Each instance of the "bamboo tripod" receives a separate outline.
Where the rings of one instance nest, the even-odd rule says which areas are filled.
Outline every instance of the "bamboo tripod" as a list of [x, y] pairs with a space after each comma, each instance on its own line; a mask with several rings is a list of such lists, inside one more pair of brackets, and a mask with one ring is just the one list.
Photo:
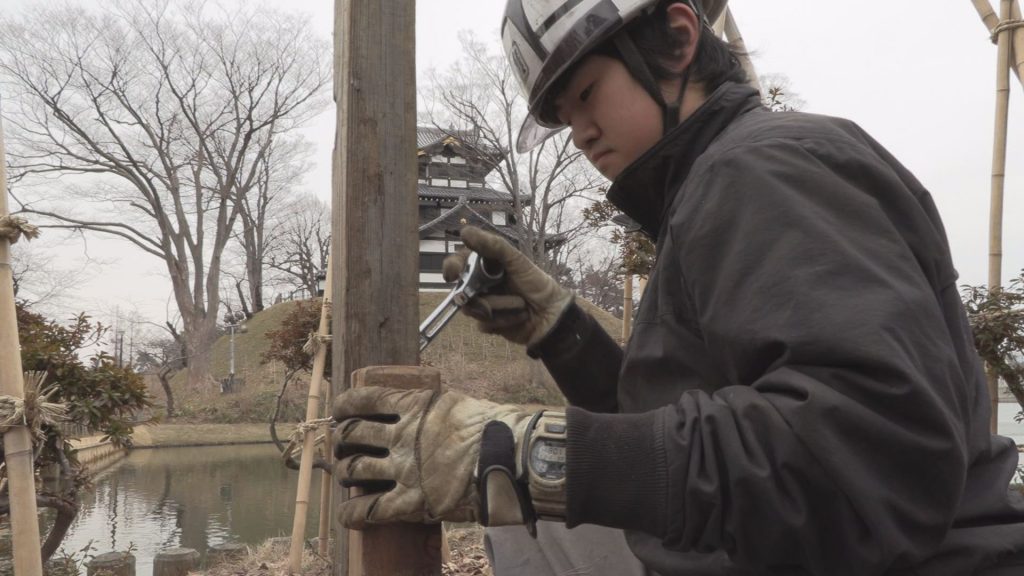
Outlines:
[[[324, 430], [325, 437], [324, 446], [329, 445], [329, 429], [325, 423], [321, 428], [310, 425], [320, 415], [321, 389], [327, 354], [330, 344], [330, 312], [331, 308], [332, 272], [331, 257], [328, 257], [327, 273], [318, 330], [315, 336], [316, 345], [308, 395], [303, 440], [289, 558], [289, 573], [300, 574], [301, 570], [304, 535], [312, 480], [313, 462], [315, 455], [315, 442], [318, 428]], [[330, 500], [329, 496], [330, 474], [325, 474], [321, 481], [328, 485], [321, 489], [321, 499], [319, 545], [320, 555], [326, 555], [329, 537], [329, 524], [326, 520], [329, 516]]]
[[[10, 514], [12, 530], [14, 570], [17, 576], [40, 576], [42, 572], [39, 529], [37, 515], [32, 438], [27, 425], [12, 424], [3, 432], [4, 460], [9, 484]], [[19, 400], [24, 398], [23, 376], [16, 316], [10, 253], [11, 239], [0, 236], [0, 396], [7, 396]], [[0, 120], [0, 221], [8, 217], [6, 164], [2, 120]]]
[[[1000, 11], [997, 17], [988, 0], [971, 0], [989, 31], [994, 35], [997, 42], [996, 106], [991, 183], [988, 287], [990, 291], [1000, 290], [1002, 285], [1003, 217], [1010, 92], [1010, 76], [1011, 68], [1017, 75], [1019, 80], [1024, 84], [1024, 23], [1021, 19], [1021, 10], [1018, 0], [1000, 0]], [[998, 378], [990, 368], [987, 372], [991, 411], [990, 429], [994, 433], [998, 433], [998, 407], [999, 401]]]

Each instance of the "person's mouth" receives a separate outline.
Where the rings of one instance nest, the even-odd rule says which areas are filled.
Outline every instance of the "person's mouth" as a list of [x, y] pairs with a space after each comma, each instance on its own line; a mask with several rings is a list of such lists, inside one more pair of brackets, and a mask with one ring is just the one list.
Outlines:
[[603, 149], [592, 154], [590, 160], [591, 164], [596, 164], [604, 157], [608, 155], [611, 151], [607, 149]]

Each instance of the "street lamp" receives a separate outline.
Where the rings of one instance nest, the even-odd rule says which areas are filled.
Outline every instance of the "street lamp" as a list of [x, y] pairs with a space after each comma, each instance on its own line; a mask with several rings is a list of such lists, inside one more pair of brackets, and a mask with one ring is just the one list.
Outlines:
[[317, 292], [316, 296], [320, 297], [324, 296], [327, 275], [327, 271], [322, 269], [316, 272], [316, 276]]
[[235, 369], [235, 337], [236, 331], [239, 333], [247, 333], [247, 328], [244, 323], [240, 322], [235, 324], [227, 324], [225, 327], [229, 329], [230, 337], [229, 376], [226, 384], [222, 384], [222, 393], [232, 391], [234, 387]]

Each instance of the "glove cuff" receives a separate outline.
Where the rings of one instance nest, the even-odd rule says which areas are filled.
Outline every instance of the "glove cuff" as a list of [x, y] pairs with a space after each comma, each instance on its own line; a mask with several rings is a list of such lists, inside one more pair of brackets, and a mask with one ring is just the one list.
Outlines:
[[489, 421], [483, 429], [477, 472], [477, 491], [481, 500], [479, 517], [481, 525], [490, 526], [525, 524], [533, 534], [536, 519], [564, 521], [566, 507], [565, 476], [567, 427], [564, 413], [542, 411], [537, 413], [515, 431], [503, 421]]

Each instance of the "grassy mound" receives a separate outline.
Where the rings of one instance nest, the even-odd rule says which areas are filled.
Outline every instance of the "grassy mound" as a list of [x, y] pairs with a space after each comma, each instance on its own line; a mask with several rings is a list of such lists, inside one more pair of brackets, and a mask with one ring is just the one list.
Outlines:
[[[228, 375], [230, 358], [230, 337], [224, 334], [211, 348], [212, 383], [189, 390], [183, 372], [171, 380], [180, 419], [195, 422], [264, 422], [269, 420], [282, 387], [285, 371], [276, 363], [262, 364], [260, 357], [270, 346], [265, 334], [278, 328], [285, 317], [293, 312], [299, 302], [283, 302], [264, 310], [246, 322], [247, 332], [235, 334], [235, 359], [236, 391], [222, 394], [218, 383]], [[424, 353], [420, 362], [440, 369], [445, 387], [477, 397], [503, 403], [562, 405], [564, 399], [540, 362], [530, 359], [522, 346], [511, 344], [499, 337], [480, 334], [473, 320], [458, 314]], [[299, 375], [289, 386], [284, 398], [282, 421], [299, 421], [304, 419], [306, 394], [310, 377], [308, 373]], [[621, 334], [621, 321], [583, 299], [579, 304], [594, 316], [609, 333], [617, 337]], [[425, 292], [420, 294], [420, 318], [425, 318], [445, 297], [445, 293]], [[165, 397], [158, 386], [153, 386], [152, 393], [160, 402]]]

